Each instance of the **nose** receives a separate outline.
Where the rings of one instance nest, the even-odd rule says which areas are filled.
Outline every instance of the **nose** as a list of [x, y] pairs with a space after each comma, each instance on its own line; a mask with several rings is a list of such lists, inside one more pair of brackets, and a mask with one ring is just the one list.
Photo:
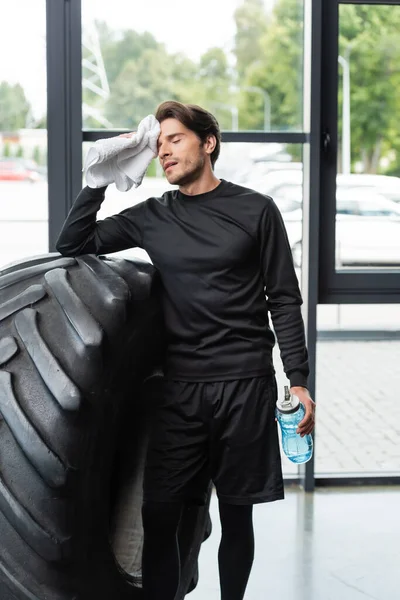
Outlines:
[[170, 155], [170, 149], [168, 144], [166, 143], [162, 143], [159, 145], [158, 154], [159, 158], [162, 159]]

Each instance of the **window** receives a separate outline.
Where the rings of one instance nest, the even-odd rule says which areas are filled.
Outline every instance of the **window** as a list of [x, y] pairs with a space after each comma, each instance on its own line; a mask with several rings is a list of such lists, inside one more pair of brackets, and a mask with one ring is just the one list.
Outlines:
[[[2, 11], [2, 30], [0, 38], [0, 121], [0, 192], [1, 202], [0, 225], [0, 268], [23, 258], [48, 252], [48, 204], [47, 181], [47, 143], [46, 60], [46, 1], [42, 0], [33, 3], [29, 0], [17, 0]], [[21, 39], [28, 51], [20, 50]]]
[[115, 0], [111, 3], [100, 3], [95, 0], [82, 0], [83, 40], [83, 116], [84, 128], [131, 129], [143, 118], [154, 111], [157, 105], [167, 99], [198, 104], [215, 114], [223, 131], [303, 131], [303, 42], [304, 0], [272, 2], [264, 0], [203, 0], [201, 5], [179, 0], [164, 3], [157, 0], [147, 0], [137, 11], [128, 0]]

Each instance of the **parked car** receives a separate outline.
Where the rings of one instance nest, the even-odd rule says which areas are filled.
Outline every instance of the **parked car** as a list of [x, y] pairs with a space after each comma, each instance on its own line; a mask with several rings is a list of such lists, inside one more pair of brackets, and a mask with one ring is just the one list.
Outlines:
[[14, 158], [2, 158], [0, 161], [0, 181], [27, 181], [33, 183], [42, 180], [42, 176], [39, 172], [39, 167], [34, 161], [30, 160]]
[[[267, 172], [264, 177], [259, 177], [255, 169], [252, 180], [248, 179], [245, 185], [273, 197], [275, 201], [283, 212], [293, 210], [300, 207], [302, 202], [302, 190], [303, 174], [297, 163], [293, 163], [293, 169], [290, 162], [285, 167], [279, 170]], [[355, 188], [384, 196], [386, 199], [391, 200], [400, 204], [400, 177], [387, 176], [371, 174], [349, 174], [345, 175], [339, 173], [336, 180], [338, 189], [345, 190], [350, 190]]]
[[273, 160], [264, 160], [254, 159], [252, 163], [236, 173], [234, 177], [235, 182], [241, 185], [255, 189], [269, 174], [273, 172], [292, 171], [302, 171], [302, 163], [287, 161], [288, 162]]
[[338, 187], [347, 189], [355, 187], [367, 189], [383, 195], [387, 199], [395, 202], [400, 203], [400, 177], [388, 176], [372, 174], [356, 174], [352, 173], [347, 175], [339, 174], [337, 176], [337, 183]]
[[[380, 195], [362, 188], [338, 189], [337, 194], [336, 235], [336, 267], [357, 265], [358, 266], [400, 266], [400, 205]], [[301, 267], [302, 247], [302, 209], [296, 209], [283, 215], [292, 251], [294, 262], [297, 267]]]
[[[302, 202], [302, 184], [303, 178], [302, 169], [297, 168], [298, 163], [292, 163], [288, 163], [285, 168], [272, 170], [260, 177], [259, 173], [254, 171], [251, 178], [248, 177], [246, 182], [241, 183], [246, 187], [249, 187], [261, 193], [271, 196], [283, 214], [301, 208]], [[290, 167], [293, 164], [294, 168]]]

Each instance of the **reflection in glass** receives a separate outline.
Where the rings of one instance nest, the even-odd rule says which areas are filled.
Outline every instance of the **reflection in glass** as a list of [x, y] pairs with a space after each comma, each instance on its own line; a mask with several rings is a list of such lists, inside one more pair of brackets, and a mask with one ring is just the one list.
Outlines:
[[[33, 3], [29, 0], [18, 0], [7, 4], [7, 9], [2, 12], [2, 30], [0, 38], [0, 56], [4, 57], [0, 62], [0, 194], [1, 202], [0, 225], [0, 269], [10, 263], [25, 257], [48, 252], [47, 141], [46, 118], [46, 1], [42, 0]], [[29, 48], [29, 52], [23, 51], [10, 51], [16, 46], [16, 40], [23, 40], [24, 48]]]
[[341, 5], [339, 7], [338, 105], [339, 111], [338, 134], [338, 156], [336, 242], [336, 269], [360, 267], [400, 268], [400, 158], [398, 137], [400, 78], [398, 67], [400, 59], [400, 48], [398, 42], [400, 31], [400, 6], [368, 5]]
[[194, 14], [192, 4], [184, 0], [175, 0], [172, 4], [149, 0], [129, 19], [131, 6], [128, 0], [115, 0], [111, 3], [99, 3], [95, 0], [82, 0], [83, 37], [83, 119], [85, 128], [133, 128], [147, 115], [155, 112], [157, 105], [168, 99], [201, 105], [216, 115], [222, 130], [302, 131], [303, 61], [303, 20], [304, 0], [220, 0], [203, 0], [202, 9]]

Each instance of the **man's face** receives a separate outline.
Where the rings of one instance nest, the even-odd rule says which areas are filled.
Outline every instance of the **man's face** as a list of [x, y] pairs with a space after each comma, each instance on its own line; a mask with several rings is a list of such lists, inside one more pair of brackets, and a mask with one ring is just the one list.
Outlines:
[[161, 131], [158, 140], [158, 154], [159, 160], [165, 172], [166, 177], [169, 183], [175, 185], [186, 185], [198, 179], [207, 164], [209, 155], [206, 151], [207, 144], [203, 145], [200, 140], [194, 132], [188, 129], [176, 119], [170, 118], [161, 122]]

